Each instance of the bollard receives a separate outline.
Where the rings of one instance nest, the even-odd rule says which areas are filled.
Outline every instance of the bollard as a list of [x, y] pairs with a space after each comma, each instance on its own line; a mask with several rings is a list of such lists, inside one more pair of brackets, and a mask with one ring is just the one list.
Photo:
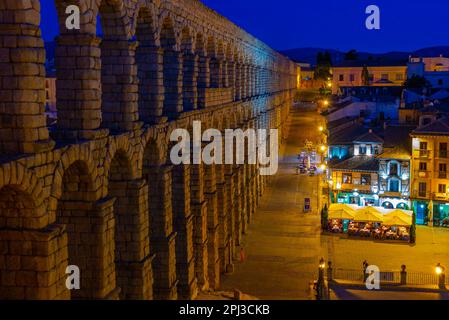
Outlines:
[[400, 278], [400, 284], [402, 285], [406, 285], [406, 280], [407, 276], [406, 265], [402, 265], [401, 267]]

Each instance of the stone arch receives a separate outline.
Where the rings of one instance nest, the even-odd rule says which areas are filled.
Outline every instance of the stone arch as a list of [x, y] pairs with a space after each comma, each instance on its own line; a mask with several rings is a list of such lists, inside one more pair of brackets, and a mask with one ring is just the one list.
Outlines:
[[138, 89], [137, 70], [135, 64], [135, 52], [137, 43], [133, 41], [129, 41], [130, 29], [129, 30], [130, 23], [122, 0], [102, 0], [98, 10], [98, 16], [100, 20], [103, 34], [100, 46], [101, 52], [101, 88], [102, 94], [101, 103], [103, 126], [115, 131], [126, 131], [134, 129], [138, 116], [138, 105], [137, 101]]
[[193, 53], [195, 48], [195, 40], [193, 36], [193, 32], [189, 26], [185, 26], [181, 32], [181, 49], [183, 62], [182, 79], [182, 84], [183, 106], [183, 110], [186, 111], [193, 110], [197, 109], [197, 104], [198, 96], [197, 89], [198, 67], [198, 57]]
[[195, 43], [195, 52], [198, 57], [198, 74], [197, 79], [198, 101], [198, 108], [204, 109], [206, 105], [206, 90], [210, 84], [210, 74], [209, 63], [210, 59], [207, 55], [206, 39], [203, 33], [198, 32], [196, 36]]
[[57, 204], [56, 217], [56, 223], [66, 225], [68, 237], [68, 264], [77, 266], [80, 270], [80, 289], [71, 291], [72, 298], [104, 298], [112, 294], [115, 289], [115, 271], [113, 258], [114, 248], [113, 236], [114, 232], [113, 201], [106, 199], [97, 202], [96, 184], [94, 181], [95, 177], [91, 175], [92, 171], [89, 164], [82, 160], [76, 160], [68, 164], [62, 175], [61, 193]]
[[222, 66], [219, 59], [220, 59], [218, 49], [218, 43], [216, 39], [210, 34], [207, 39], [207, 53], [210, 60], [209, 63], [209, 69], [210, 75], [209, 84], [211, 88], [220, 88], [222, 81]]
[[1, 249], [0, 254], [0, 272], [2, 276], [0, 280], [0, 299], [62, 299], [67, 298], [67, 291], [64, 286], [64, 270], [60, 268], [58, 264], [67, 265], [63, 255], [64, 229], [54, 225], [52, 228], [36, 229], [36, 223], [29, 224], [29, 221], [42, 218], [42, 214], [45, 210], [39, 199], [29, 192], [26, 184], [11, 184], [7, 182], [0, 187], [0, 245]]
[[158, 122], [162, 116], [164, 95], [163, 78], [163, 52], [159, 47], [159, 41], [156, 30], [158, 22], [157, 17], [152, 7], [142, 4], [137, 11], [134, 20], [134, 36], [138, 43], [136, 51], [136, 56], [137, 72], [139, 81], [138, 96], [138, 107], [140, 119], [146, 122], [153, 123]]
[[163, 115], [171, 119], [177, 118], [182, 111], [182, 63], [182, 55], [179, 51], [179, 42], [174, 18], [166, 10], [161, 14], [160, 21], [160, 29], [159, 36], [161, 47], [163, 50], [163, 76], [164, 94]]
[[153, 293], [156, 299], [177, 299], [177, 276], [176, 272], [175, 243], [176, 233], [173, 232], [172, 200], [171, 195], [171, 166], [165, 165], [165, 153], [158, 142], [164, 139], [155, 140], [150, 138], [146, 143], [143, 153], [143, 176], [146, 180], [148, 184], [148, 195], [151, 243], [151, 251], [155, 256], [153, 263], [154, 280]]

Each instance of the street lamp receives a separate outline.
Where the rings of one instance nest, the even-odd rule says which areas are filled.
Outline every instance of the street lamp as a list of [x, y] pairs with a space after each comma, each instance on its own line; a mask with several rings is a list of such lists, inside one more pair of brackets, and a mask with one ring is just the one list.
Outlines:
[[324, 127], [323, 126], [319, 126], [319, 128], [318, 128], [321, 133], [324, 129]]
[[439, 263], [438, 262], [435, 268], [435, 271], [438, 277], [438, 285], [439, 289], [445, 289], [445, 268]]
[[443, 270], [439, 262], [435, 268], [435, 271], [437, 275], [438, 275], [442, 274]]
[[326, 149], [326, 146], [322, 145], [321, 147], [320, 145], [320, 149], [323, 153]]

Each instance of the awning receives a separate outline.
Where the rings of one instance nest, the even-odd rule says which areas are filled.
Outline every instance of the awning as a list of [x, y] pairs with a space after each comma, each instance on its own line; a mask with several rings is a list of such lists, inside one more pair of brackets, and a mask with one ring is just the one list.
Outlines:
[[393, 226], [409, 226], [412, 224], [411, 217], [408, 218], [410, 219], [403, 219], [402, 217], [396, 216], [392, 216], [390, 217], [385, 219], [383, 222], [384, 225]]
[[363, 207], [363, 208], [356, 211], [354, 221], [367, 222], [382, 222], [383, 218], [382, 214], [373, 207]]

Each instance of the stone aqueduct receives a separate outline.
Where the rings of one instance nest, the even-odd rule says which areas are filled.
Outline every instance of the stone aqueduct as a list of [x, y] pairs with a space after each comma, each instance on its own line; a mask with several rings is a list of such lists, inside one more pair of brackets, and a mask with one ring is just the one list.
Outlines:
[[[168, 157], [170, 132], [175, 128], [191, 129], [193, 120], [201, 120], [204, 128], [278, 128], [281, 142], [296, 82], [294, 64], [224, 18], [195, 0], [55, 0], [61, 27], [56, 50], [58, 121], [54, 127], [47, 127], [44, 113], [45, 93], [45, 53], [40, 28], [41, 13], [39, 0], [0, 0], [0, 298], [35, 299], [91, 298], [96, 299], [187, 299], [195, 297], [199, 290], [220, 287], [220, 274], [232, 268], [233, 259], [269, 178], [258, 175], [258, 165], [171, 165]], [[81, 30], [65, 29], [65, 7], [73, 4], [81, 8]], [[67, 265], [77, 265], [81, 272], [81, 290], [67, 290]], [[97, 15], [101, 19], [102, 37], [97, 36]]]

